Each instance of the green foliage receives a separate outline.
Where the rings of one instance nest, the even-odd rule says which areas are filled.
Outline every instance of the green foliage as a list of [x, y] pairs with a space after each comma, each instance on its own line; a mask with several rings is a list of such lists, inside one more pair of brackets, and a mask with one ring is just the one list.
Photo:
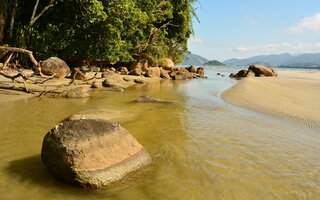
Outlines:
[[[30, 27], [29, 22], [34, 6], [35, 0], [28, 1], [19, 1], [19, 9], [15, 19], [14, 40], [10, 44], [14, 46], [25, 47], [35, 52], [37, 56], [43, 59], [52, 56], [57, 56], [66, 59], [100, 59], [115, 63], [119, 62], [124, 63], [146, 59], [153, 65], [157, 65], [163, 58], [170, 58], [177, 62], [179, 62], [183, 53], [187, 51], [187, 41], [192, 33], [193, 4], [196, 0], [55, 0], [55, 5], [49, 9]], [[40, 0], [37, 12], [38, 13], [50, 3], [54, 0]]]

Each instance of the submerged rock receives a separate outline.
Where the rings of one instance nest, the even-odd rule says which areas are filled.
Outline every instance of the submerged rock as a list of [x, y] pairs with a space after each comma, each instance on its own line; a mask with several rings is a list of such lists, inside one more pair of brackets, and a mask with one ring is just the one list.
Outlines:
[[78, 119], [74, 120], [68, 120], [57, 126], [47, 133], [43, 141], [41, 156], [44, 164], [55, 177], [65, 182], [78, 185], [85, 187], [96, 188], [112, 185], [126, 176], [151, 163], [151, 157], [141, 144], [126, 130], [119, 125], [103, 119]]
[[163, 100], [155, 97], [144, 95], [146, 96], [141, 96], [138, 98], [132, 101], [132, 102], [141, 103], [173, 103], [165, 100]]
[[102, 83], [102, 86], [107, 88], [112, 91], [116, 91], [123, 92], [124, 90], [123, 88], [115, 84], [110, 84], [106, 78]]
[[61, 59], [57, 57], [50, 57], [50, 58], [46, 60], [41, 63], [41, 72], [45, 75], [50, 76], [54, 75], [57, 78], [63, 78], [67, 76], [70, 71], [70, 69], [68, 65]]
[[72, 89], [67, 92], [66, 97], [71, 98], [81, 98], [88, 97], [90, 96], [88, 92], [88, 89], [84, 87], [78, 87], [73, 89]]

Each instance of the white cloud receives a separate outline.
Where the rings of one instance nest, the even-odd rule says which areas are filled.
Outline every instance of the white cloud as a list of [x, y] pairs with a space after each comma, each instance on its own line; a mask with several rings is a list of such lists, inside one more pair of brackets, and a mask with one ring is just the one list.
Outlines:
[[200, 38], [189, 38], [188, 43], [191, 44], [204, 44], [204, 40]]
[[268, 44], [260, 46], [243, 46], [245, 45], [238, 46], [228, 49], [228, 51], [241, 53], [250, 52], [256, 54], [256, 55], [261, 54], [268, 53], [266, 54], [285, 53], [319, 53], [320, 51], [320, 42], [316, 43], [309, 44], [307, 43], [299, 43], [295, 44], [287, 43], [283, 42], [285, 43], [280, 43]]
[[304, 34], [308, 32], [313, 32], [320, 33], [320, 13], [318, 13], [312, 16], [306, 17], [300, 20], [299, 23], [294, 26], [288, 28], [287, 31], [288, 33], [295, 34]]

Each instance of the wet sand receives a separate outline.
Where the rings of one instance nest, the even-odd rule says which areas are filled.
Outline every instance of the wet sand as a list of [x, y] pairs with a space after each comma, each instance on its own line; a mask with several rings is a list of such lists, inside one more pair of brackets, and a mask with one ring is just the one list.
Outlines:
[[235, 85], [226, 91], [222, 93], [222, 98], [229, 103], [241, 107], [291, 120], [301, 123], [315, 129], [320, 130], [320, 72], [306, 72], [284, 71], [279, 71], [279, 77], [275, 78], [271, 77], [264, 77], [246, 78], [240, 81]]

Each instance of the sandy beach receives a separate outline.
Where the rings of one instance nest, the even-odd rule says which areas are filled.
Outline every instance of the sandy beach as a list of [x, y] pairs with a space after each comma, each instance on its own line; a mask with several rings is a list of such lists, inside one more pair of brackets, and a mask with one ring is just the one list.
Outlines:
[[310, 72], [288, 71], [279, 71], [279, 77], [273, 78], [266, 77], [244, 78], [235, 85], [223, 93], [222, 94], [222, 98], [229, 103], [244, 108], [292, 120], [307, 125], [307, 126], [318, 130], [320, 127], [320, 79], [320, 72]]

